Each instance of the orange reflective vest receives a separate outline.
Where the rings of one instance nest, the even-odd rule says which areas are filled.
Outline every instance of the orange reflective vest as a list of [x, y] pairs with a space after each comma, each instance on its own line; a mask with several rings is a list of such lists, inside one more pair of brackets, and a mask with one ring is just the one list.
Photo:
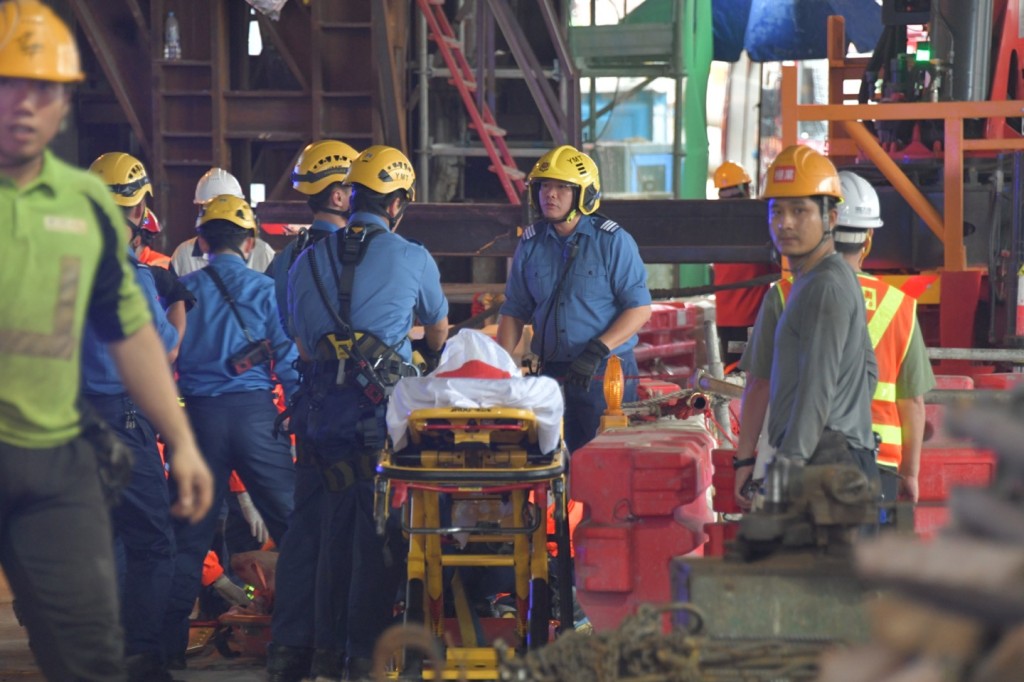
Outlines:
[[147, 246], [142, 249], [137, 256], [139, 261], [144, 264], [153, 267], [161, 267], [165, 269], [169, 269], [171, 262], [170, 257], [154, 250]]
[[[898, 468], [902, 458], [902, 429], [896, 402], [896, 384], [900, 369], [910, 345], [916, 319], [916, 300], [894, 287], [868, 274], [857, 273], [864, 297], [868, 331], [878, 366], [878, 383], [871, 403], [872, 421], [872, 430], [881, 437], [877, 458], [880, 465]], [[792, 280], [784, 279], [779, 282], [778, 290], [784, 307], [792, 286]]]

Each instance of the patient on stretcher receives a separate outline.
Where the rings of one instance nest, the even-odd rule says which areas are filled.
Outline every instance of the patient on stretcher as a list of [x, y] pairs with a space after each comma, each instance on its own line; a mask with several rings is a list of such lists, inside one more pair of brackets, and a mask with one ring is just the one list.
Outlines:
[[532, 411], [536, 417], [538, 429], [538, 445], [543, 453], [553, 453], [560, 446], [563, 397], [558, 383], [550, 377], [523, 377], [511, 356], [492, 339], [481, 332], [465, 329], [448, 341], [439, 365], [433, 373], [424, 377], [407, 377], [399, 381], [389, 401], [386, 415], [388, 432], [396, 452], [408, 445], [409, 416], [416, 410], [435, 408], [518, 408]]

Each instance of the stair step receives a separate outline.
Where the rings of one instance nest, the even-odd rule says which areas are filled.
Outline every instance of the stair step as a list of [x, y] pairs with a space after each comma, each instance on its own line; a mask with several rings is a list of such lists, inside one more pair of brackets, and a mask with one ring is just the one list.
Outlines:
[[[526, 176], [524, 172], [516, 168], [508, 166], [502, 166], [504, 173], [513, 181], [523, 180]], [[489, 165], [488, 170], [492, 172], [497, 172], [494, 165]]]
[[[503, 138], [507, 136], [507, 130], [500, 127], [494, 124], [486, 123], [482, 124], [484, 129], [490, 136], [494, 137]], [[470, 124], [470, 127], [475, 129], [476, 125]]]
[[477, 86], [476, 81], [467, 81], [463, 80], [459, 81], [453, 78], [446, 81], [451, 85], [458, 87], [458, 84], [461, 83], [471, 92], [476, 92]]

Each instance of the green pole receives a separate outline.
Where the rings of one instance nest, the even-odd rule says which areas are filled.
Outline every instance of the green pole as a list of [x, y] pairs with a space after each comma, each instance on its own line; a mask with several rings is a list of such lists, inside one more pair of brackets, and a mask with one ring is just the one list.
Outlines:
[[[685, 95], [681, 107], [678, 99], [684, 92], [683, 85], [677, 80], [677, 94], [674, 151], [682, 152], [679, 136], [681, 128], [685, 130], [685, 164], [683, 155], [676, 156], [675, 177], [679, 177], [679, 164], [683, 166], [681, 181], [674, 180], [674, 192], [677, 199], [705, 199], [708, 166], [707, 105], [707, 89], [713, 52], [713, 34], [711, 0], [685, 0], [681, 18], [677, 23], [678, 44], [682, 47], [677, 52], [677, 73], [680, 78], [685, 74]], [[679, 266], [680, 286], [710, 284], [710, 268], [703, 264], [684, 264]]]
[[683, 57], [686, 75], [684, 106], [684, 120], [686, 151], [681, 192], [677, 198], [696, 199], [705, 199], [708, 166], [707, 105], [707, 88], [713, 54], [713, 34], [711, 0], [686, 0], [682, 25], [679, 29], [682, 35]]

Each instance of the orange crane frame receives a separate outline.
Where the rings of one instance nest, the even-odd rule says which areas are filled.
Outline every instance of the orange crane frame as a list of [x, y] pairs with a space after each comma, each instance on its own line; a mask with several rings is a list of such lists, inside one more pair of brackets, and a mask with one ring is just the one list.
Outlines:
[[[978, 303], [982, 271], [967, 267], [963, 230], [963, 153], [974, 151], [1005, 152], [1024, 151], [1024, 137], [964, 139], [964, 119], [991, 118], [1018, 118], [1024, 116], [1024, 100], [843, 104], [842, 81], [863, 73], [867, 59], [846, 59], [845, 22], [842, 16], [831, 16], [828, 23], [829, 105], [799, 104], [796, 64], [783, 64], [781, 90], [782, 145], [798, 144], [798, 123], [802, 121], [827, 121], [829, 126], [829, 154], [833, 156], [855, 156], [859, 150], [873, 163], [944, 245], [944, 265], [940, 272], [941, 291], [958, 293], [940, 298], [940, 344], [944, 347], [972, 347], [972, 325], [964, 324], [964, 318], [973, 320]], [[944, 204], [942, 214], [934, 207], [881, 146], [861, 121], [866, 120], [920, 120], [944, 119]], [[961, 361], [943, 362], [943, 371], [957, 373], [970, 363]]]

